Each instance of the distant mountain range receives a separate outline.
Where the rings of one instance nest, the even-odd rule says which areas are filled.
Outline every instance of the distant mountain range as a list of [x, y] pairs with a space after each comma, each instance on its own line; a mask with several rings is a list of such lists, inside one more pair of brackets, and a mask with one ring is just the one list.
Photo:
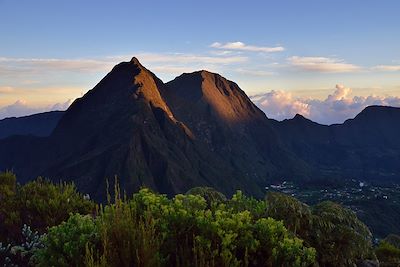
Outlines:
[[64, 113], [63, 111], [53, 111], [21, 117], [15, 118], [17, 117], [8, 118], [0, 120], [0, 139], [2, 139], [14, 135], [30, 135], [42, 137], [49, 136], [52, 132], [61, 118]]
[[66, 112], [54, 112], [0, 121], [0, 170], [12, 169], [23, 183], [40, 175], [56, 180], [74, 181], [80, 189], [99, 199], [105, 199], [106, 177], [111, 183], [117, 175], [122, 188], [130, 193], [144, 185], [170, 195], [183, 192], [194, 186], [207, 185], [229, 194], [237, 189], [262, 198], [266, 186], [277, 181], [288, 180], [305, 184], [336, 184], [352, 178], [382, 183], [400, 180], [400, 108], [372, 106], [365, 109], [353, 119], [341, 124], [326, 126], [315, 123], [299, 115], [281, 122], [269, 119], [250, 100], [237, 84], [214, 73], [203, 71], [184, 74], [165, 84], [134, 58], [129, 62], [120, 63], [89, 92], [74, 102]]

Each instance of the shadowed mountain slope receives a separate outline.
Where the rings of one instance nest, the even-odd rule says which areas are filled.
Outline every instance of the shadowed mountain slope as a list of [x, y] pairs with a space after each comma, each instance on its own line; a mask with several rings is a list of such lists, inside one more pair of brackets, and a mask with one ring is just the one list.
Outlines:
[[223, 157], [238, 169], [242, 170], [246, 177], [259, 183], [260, 187], [264, 187], [267, 180], [287, 178], [295, 179], [300, 177], [304, 179], [309, 173], [308, 167], [295, 157], [290, 151], [286, 149], [279, 136], [263, 112], [257, 107], [252, 102], [236, 83], [228, 80], [217, 74], [206, 71], [197, 72], [184, 74], [167, 83], [163, 94], [167, 102], [177, 119], [181, 121], [190, 128], [196, 137], [207, 146], [210, 150]]
[[129, 194], [145, 185], [162, 193], [173, 194], [184, 192], [195, 186], [211, 186], [229, 195], [237, 189], [261, 198], [265, 192], [264, 187], [275, 181], [289, 180], [305, 183], [321, 181], [335, 182], [350, 178], [374, 179], [378, 181], [395, 180], [400, 181], [399, 125], [400, 113], [399, 109], [383, 107], [369, 107], [352, 120], [347, 121], [341, 125], [324, 126], [297, 115], [293, 119], [280, 122], [268, 119], [262, 111], [255, 106], [237, 84], [224, 78], [217, 74], [204, 71], [184, 74], [165, 84], [134, 58], [129, 62], [120, 63], [91, 90], [81, 98], [77, 99], [63, 115], [51, 135], [47, 137], [21, 136], [11, 136], [0, 140], [0, 170], [12, 169], [23, 183], [40, 175], [56, 180], [74, 181], [81, 191], [89, 193], [96, 199], [105, 200], [106, 178], [112, 183], [117, 175], [122, 188]]
[[[223, 129], [224, 134], [210, 146], [197, 128], [190, 122], [180, 121], [180, 116], [176, 116], [173, 112], [179, 113], [173, 104], [163, 99], [173, 87], [166, 85], [137, 61], [134, 57], [131, 62], [125, 62], [118, 65], [97, 85], [84, 96], [73, 103], [63, 116], [50, 137], [28, 140], [23, 137], [8, 138], [0, 142], [0, 147], [11, 157], [0, 156], [0, 169], [11, 168], [25, 181], [33, 178], [40, 174], [55, 180], [73, 180], [81, 190], [92, 194], [97, 198], [105, 198], [106, 178], [112, 180], [115, 175], [119, 177], [122, 188], [129, 193], [143, 186], [148, 186], [163, 193], [172, 194], [183, 192], [196, 185], [209, 185], [229, 194], [240, 188], [251, 194], [262, 196], [266, 181], [272, 178], [272, 172], [269, 168], [276, 170], [271, 164], [250, 173], [252, 162], [268, 162], [260, 156], [245, 158], [246, 150], [234, 148], [241, 141], [237, 138], [229, 135], [234, 135], [233, 130], [243, 128], [251, 122], [250, 113], [258, 112], [256, 119], [260, 121], [265, 117], [248, 99], [241, 90], [240, 101], [254, 109], [247, 114], [244, 107], [240, 112], [246, 115], [246, 123], [231, 124], [227, 117], [219, 117], [215, 124], [217, 128], [211, 131]], [[202, 118], [208, 115], [199, 109], [197, 116]], [[235, 151], [234, 156], [242, 156], [236, 159], [227, 154], [230, 150]], [[229, 113], [232, 106], [224, 110]], [[214, 146], [220, 153], [214, 153]], [[210, 135], [217, 136], [218, 132], [214, 132]], [[270, 143], [279, 143], [276, 139]], [[209, 88], [214, 91], [219, 88]]]
[[[101, 195], [105, 188], [105, 177], [112, 178], [117, 175], [123, 188], [129, 192], [136, 190], [141, 186], [148, 186], [163, 193], [172, 194], [183, 192], [196, 185], [212, 185], [232, 193], [236, 187], [243, 187], [242, 180], [234, 179], [234, 169], [222, 159], [202, 147], [187, 127], [176, 119], [160, 93], [165, 86], [156, 76], [146, 69], [134, 58], [131, 62], [119, 64], [92, 90], [73, 104], [62, 119], [50, 138], [56, 148], [57, 157], [63, 158], [44, 171], [47, 176], [68, 179], [72, 177], [79, 187], [92, 190], [96, 186], [95, 195]], [[258, 188], [250, 183], [249, 188]]]
[[50, 135], [56, 126], [58, 122], [64, 113], [63, 111], [52, 111], [50, 112], [41, 113], [17, 118], [13, 117], [0, 120], [0, 139], [2, 139], [14, 135], [30, 135], [44, 137]]
[[377, 106], [371, 106], [366, 108], [353, 119], [349, 119], [342, 124], [336, 124], [328, 126], [315, 123], [297, 114], [293, 119], [273, 123], [275, 128], [294, 153], [312, 166], [320, 170], [325, 179], [348, 179], [352, 178], [368, 180], [378, 183], [384, 183], [390, 181], [400, 181], [400, 108]]

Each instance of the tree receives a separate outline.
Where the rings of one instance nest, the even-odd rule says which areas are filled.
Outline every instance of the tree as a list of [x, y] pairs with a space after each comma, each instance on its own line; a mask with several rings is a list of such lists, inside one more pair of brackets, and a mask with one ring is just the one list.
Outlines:
[[302, 238], [307, 238], [311, 229], [312, 223], [312, 219], [310, 207], [305, 204], [290, 196], [281, 193], [275, 192], [271, 192], [266, 195], [268, 215], [277, 220], [282, 220], [287, 228], [291, 231], [296, 235]]
[[324, 266], [349, 266], [356, 263], [360, 260], [369, 259], [376, 259], [372, 247], [372, 235], [367, 226], [361, 222], [353, 211], [347, 209], [336, 203], [326, 201], [318, 204], [312, 208], [312, 213], [313, 217], [312, 228], [313, 229], [310, 242], [313, 246], [317, 248], [318, 256], [318, 262]]

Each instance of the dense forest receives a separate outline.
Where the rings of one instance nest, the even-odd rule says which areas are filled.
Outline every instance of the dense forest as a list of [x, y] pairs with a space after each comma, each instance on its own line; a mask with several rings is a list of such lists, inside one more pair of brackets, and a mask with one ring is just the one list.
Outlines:
[[117, 179], [106, 188], [108, 195], [107, 203], [95, 203], [86, 195], [79, 193], [73, 184], [67, 183], [54, 184], [41, 177], [24, 185], [17, 184], [15, 175], [10, 172], [0, 173], [0, 266], [277, 266], [374, 266], [379, 259], [381, 266], [398, 266], [400, 262], [400, 237], [393, 234], [373, 245], [371, 232], [356, 216], [352, 211], [332, 202], [326, 201], [310, 206], [282, 193], [270, 192], [261, 200], [246, 196], [239, 191], [229, 198], [212, 188], [198, 187], [170, 198], [145, 188], [130, 196], [120, 192]]

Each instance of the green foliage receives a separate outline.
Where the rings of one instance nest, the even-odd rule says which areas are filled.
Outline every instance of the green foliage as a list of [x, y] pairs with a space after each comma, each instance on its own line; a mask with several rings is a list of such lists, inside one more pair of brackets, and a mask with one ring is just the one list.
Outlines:
[[312, 211], [313, 215], [313, 230], [310, 243], [318, 249], [318, 261], [326, 266], [345, 266], [354, 264], [359, 260], [371, 258], [373, 259], [374, 255], [372, 249], [372, 235], [369, 230], [357, 217], [354, 212], [330, 201], [325, 201], [315, 206]]
[[[135, 201], [123, 201], [117, 197], [114, 204], [110, 204], [101, 209], [97, 221], [98, 228], [101, 241], [101, 249], [89, 251], [87, 256], [87, 265], [92, 266], [160, 266], [162, 261], [159, 250], [162, 236], [156, 231], [155, 222], [152, 212], [144, 209], [144, 203], [138, 203]], [[157, 203], [157, 196], [153, 194], [148, 197], [145, 201], [153, 202]]]
[[77, 192], [76, 187], [72, 184], [63, 183], [55, 184], [43, 179], [39, 178], [35, 181], [30, 182], [22, 186], [16, 186], [15, 193], [8, 196], [6, 201], [0, 201], [0, 217], [5, 219], [0, 221], [0, 240], [18, 242], [21, 239], [20, 230], [24, 224], [30, 225], [33, 229], [42, 233], [46, 231], [47, 227], [55, 226], [68, 219], [70, 213], [74, 213], [89, 214], [95, 211], [96, 203], [85, 199], [81, 194]]
[[267, 203], [264, 201], [258, 200], [252, 197], [245, 196], [239, 189], [232, 197], [228, 203], [227, 201], [227, 206], [235, 212], [245, 211], [249, 211], [255, 219], [264, 218], [269, 216], [267, 210]]
[[344, 208], [338, 204], [331, 202], [323, 202], [313, 207], [309, 207], [296, 199], [281, 193], [268, 193], [266, 198], [268, 206], [268, 215], [278, 220], [282, 220], [287, 228], [298, 237], [304, 240], [305, 244], [317, 249], [318, 261], [322, 266], [345, 266], [354, 264], [360, 260], [375, 258], [372, 248], [372, 236], [368, 228], [356, 217], [355, 213], [348, 209]]
[[146, 211], [151, 213], [156, 223], [156, 228], [163, 236], [160, 248], [161, 253], [167, 261], [167, 266], [275, 266], [279, 262], [286, 262], [288, 266], [292, 266], [296, 261], [301, 262], [302, 266], [306, 266], [313, 262], [315, 254], [314, 249], [304, 247], [299, 239], [295, 239], [299, 247], [298, 253], [293, 253], [291, 257], [287, 257], [290, 253], [278, 253], [273, 250], [279, 247], [278, 251], [291, 249], [284, 245], [285, 239], [294, 240], [281, 222], [276, 221], [271, 218], [255, 218], [266, 211], [264, 202], [245, 197], [239, 192], [232, 197], [226, 204], [222, 203], [215, 205], [209, 209], [206, 201], [203, 197], [196, 195], [177, 195], [171, 200], [144, 189], [135, 195], [130, 203], [136, 205], [141, 212]]
[[16, 186], [16, 176], [11, 172], [7, 172], [9, 171], [0, 173], [0, 201], [4, 201], [8, 198], [15, 194]]
[[195, 187], [191, 189], [185, 194], [198, 195], [204, 198], [209, 206], [211, 206], [212, 203], [222, 203], [227, 201], [227, 199], [225, 195], [211, 187]]
[[391, 244], [386, 241], [381, 241], [379, 245], [375, 250], [376, 255], [378, 259], [382, 264], [382, 266], [399, 266], [400, 264], [400, 249]]
[[268, 215], [278, 220], [282, 220], [287, 228], [295, 234], [301, 237], [305, 238], [308, 236], [311, 229], [312, 221], [312, 217], [310, 208], [305, 204], [290, 196], [280, 193], [275, 192], [271, 192], [266, 195], [266, 200], [268, 204]]
[[387, 236], [384, 240], [386, 242], [390, 244], [399, 249], [400, 249], [400, 237], [399, 235], [391, 234]]
[[[315, 261], [316, 253], [315, 248], [306, 248], [301, 239], [292, 236], [292, 234], [286, 229], [281, 221], [277, 221], [271, 218], [262, 218], [255, 223], [256, 235], [260, 241], [261, 251], [252, 257], [255, 259], [254, 266], [259, 266], [260, 263], [268, 263], [267, 266], [308, 266]], [[267, 250], [272, 247], [272, 255]]]
[[87, 214], [95, 211], [95, 203], [85, 199], [81, 194], [77, 192], [76, 187], [72, 184], [62, 183], [58, 184], [54, 184], [48, 181], [40, 178], [37, 180], [26, 184], [17, 191], [17, 204], [20, 207], [22, 220], [35, 228], [35, 229], [42, 230], [49, 226], [54, 226], [67, 219], [70, 213], [76, 213]]
[[91, 216], [85, 215], [74, 214], [66, 221], [57, 226], [54, 226], [49, 229], [47, 235], [43, 237], [43, 248], [36, 251], [35, 255], [38, 266], [84, 266], [85, 258], [84, 259], [86, 248], [90, 248], [97, 244], [99, 239], [97, 226]]
[[[16, 177], [13, 173], [9, 172], [0, 173], [0, 242], [7, 242], [6, 236], [10, 236], [10, 231], [9, 227], [12, 227], [15, 220], [17, 220], [19, 215], [15, 210], [14, 204], [14, 200], [16, 192]], [[13, 226], [14, 231], [18, 231], [22, 228], [14, 228]]]
[[96, 220], [101, 241], [101, 245], [88, 250], [85, 257], [87, 266], [216, 266], [308, 266], [314, 262], [315, 256], [315, 250], [304, 246], [301, 240], [292, 236], [287, 230], [282, 223], [271, 218], [255, 218], [250, 211], [241, 209], [249, 204], [257, 211], [254, 199], [246, 198], [239, 193], [226, 203], [215, 204], [210, 208], [204, 198], [198, 195], [177, 195], [172, 200], [163, 195], [156, 194], [147, 189], [142, 189], [129, 200], [116, 199], [114, 204], [110, 204], [102, 208]]
[[43, 236], [36, 231], [32, 231], [30, 227], [26, 225], [24, 225], [21, 232], [22, 238], [22, 243], [17, 245], [7, 244], [4, 245], [0, 242], [0, 263], [3, 263], [3, 266], [25, 266], [32, 265], [36, 264], [36, 257], [32, 256], [40, 249], [43, 248], [43, 244], [41, 240]]
[[384, 239], [380, 242], [378, 247], [375, 250], [376, 255], [382, 266], [400, 266], [400, 236], [392, 234], [390, 234]]
[[[195, 188], [184, 195], [180, 194], [171, 199], [146, 189], [141, 190], [130, 198], [121, 199], [118, 184], [116, 187], [113, 202], [99, 208], [94, 212], [96, 205], [78, 193], [73, 185], [64, 183], [56, 184], [40, 179], [22, 186], [15, 186], [15, 177], [10, 173], [5, 173], [0, 183], [2, 196], [8, 196], [0, 202], [1, 232], [3, 240], [11, 240], [14, 244], [0, 245], [0, 253], [10, 267], [13, 263], [35, 264], [42, 266], [202, 266], [312, 266], [317, 259], [320, 266], [347, 266], [367, 258], [374, 258], [371, 243], [371, 234], [366, 226], [358, 220], [354, 213], [332, 202], [324, 202], [312, 207], [306, 205], [293, 198], [283, 194], [273, 193], [267, 195], [266, 200], [259, 200], [244, 195], [241, 191], [236, 192], [229, 200], [211, 188]], [[386, 241], [376, 251], [382, 259], [396, 260], [396, 248]], [[16, 233], [15, 228], [26, 223], [30, 224], [34, 230]], [[47, 232], [46, 236], [39, 239], [40, 233]], [[25, 244], [16, 246], [21, 240]]]

